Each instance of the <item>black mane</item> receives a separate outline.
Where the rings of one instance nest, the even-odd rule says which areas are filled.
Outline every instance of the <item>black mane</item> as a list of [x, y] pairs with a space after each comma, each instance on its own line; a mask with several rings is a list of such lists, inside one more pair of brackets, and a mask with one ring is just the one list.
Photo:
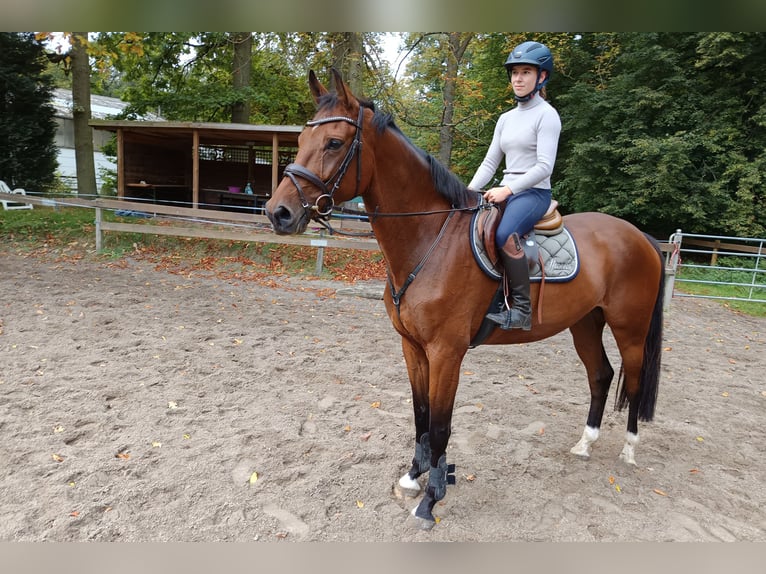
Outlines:
[[[431, 176], [435, 189], [455, 208], [468, 208], [475, 200], [475, 194], [469, 191], [460, 179], [434, 157], [414, 144], [399, 128], [394, 121], [392, 114], [378, 111], [372, 101], [359, 98], [360, 105], [374, 111], [373, 124], [380, 134], [388, 129], [392, 130], [412, 148], [413, 152], [421, 156], [429, 164]], [[319, 109], [332, 108], [339, 102], [335, 92], [331, 92], [319, 97]]]

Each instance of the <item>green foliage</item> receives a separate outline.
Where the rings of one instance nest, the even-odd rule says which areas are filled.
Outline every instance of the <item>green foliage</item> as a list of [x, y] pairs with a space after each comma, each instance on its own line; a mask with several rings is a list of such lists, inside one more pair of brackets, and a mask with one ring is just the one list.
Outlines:
[[[250, 101], [252, 123], [301, 124], [314, 114], [314, 105], [306, 85], [307, 71], [313, 68], [327, 84], [331, 65], [352, 71], [349, 61], [365, 60], [362, 94], [372, 97], [378, 107], [394, 113], [398, 125], [418, 145], [436, 157], [449, 157], [450, 169], [468, 182], [486, 152], [498, 115], [514, 105], [503, 64], [510, 50], [525, 39], [544, 42], [554, 51], [555, 69], [548, 87], [548, 98], [561, 115], [563, 127], [552, 186], [563, 212], [604, 211], [624, 218], [662, 239], [679, 228], [688, 233], [761, 237], [766, 236], [766, 196], [763, 185], [766, 162], [766, 92], [759, 86], [766, 73], [766, 33], [717, 32], [677, 33], [461, 33], [461, 39], [469, 39], [466, 50], [457, 56], [449, 33], [402, 33], [402, 51], [411, 54], [403, 74], [394, 79], [389, 65], [381, 57], [381, 36], [377, 33], [254, 33], [250, 87], [234, 91], [232, 79], [233, 33], [96, 33], [90, 48], [94, 64], [93, 86], [97, 93], [109, 92], [131, 102], [130, 114], [153, 111], [173, 120], [230, 121], [232, 105], [244, 97]], [[457, 59], [457, 78], [447, 76], [451, 58]], [[363, 40], [362, 55], [351, 41]]]
[[53, 184], [56, 161], [54, 110], [50, 104], [52, 92], [52, 81], [44, 72], [47, 65], [43, 49], [31, 33], [12, 33], [0, 32], [0, 178], [13, 188], [18, 187], [33, 191], [43, 191]]
[[596, 64], [604, 54], [605, 46], [611, 51], [609, 71], [595, 82], [595, 68], [581, 70], [581, 80], [561, 96], [558, 107], [567, 136], [559, 155], [557, 196], [570, 211], [601, 210], [622, 217], [661, 237], [679, 228], [692, 233], [759, 236], [766, 234], [766, 220], [761, 176], [764, 160], [763, 110], [766, 98], [755, 86], [766, 68], [766, 53], [762, 34], [686, 33], [658, 34], [630, 33], [611, 35], [608, 45], [600, 35], [584, 35], [578, 41]]

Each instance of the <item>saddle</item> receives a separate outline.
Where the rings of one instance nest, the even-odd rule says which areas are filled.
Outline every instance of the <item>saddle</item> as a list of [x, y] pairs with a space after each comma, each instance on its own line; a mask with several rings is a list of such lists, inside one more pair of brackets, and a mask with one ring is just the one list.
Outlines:
[[[496, 230], [503, 213], [503, 207], [484, 209], [482, 214], [480, 213], [476, 223], [478, 235], [482, 242], [487, 255], [491, 262], [496, 265], [499, 260], [499, 256], [495, 240]], [[534, 233], [542, 235], [555, 235], [559, 233], [563, 230], [563, 219], [558, 209], [558, 202], [555, 200], [551, 200], [550, 204], [544, 215], [534, 226]]]
[[[538, 322], [542, 323], [543, 286], [545, 282], [552, 281], [557, 283], [570, 281], [577, 275], [579, 268], [579, 259], [574, 239], [564, 225], [563, 219], [558, 210], [558, 202], [553, 200], [543, 217], [523, 239], [523, 244], [530, 270], [530, 282], [540, 282], [537, 305]], [[470, 235], [471, 246], [476, 262], [485, 274], [494, 280], [499, 281], [499, 285], [489, 305], [487, 313], [499, 312], [504, 309], [503, 269], [500, 263], [498, 249], [495, 243], [496, 230], [503, 212], [500, 206], [487, 203], [480, 205], [478, 210], [474, 213]], [[473, 348], [481, 344], [497, 326], [485, 317], [479, 329], [473, 336], [469, 346]]]

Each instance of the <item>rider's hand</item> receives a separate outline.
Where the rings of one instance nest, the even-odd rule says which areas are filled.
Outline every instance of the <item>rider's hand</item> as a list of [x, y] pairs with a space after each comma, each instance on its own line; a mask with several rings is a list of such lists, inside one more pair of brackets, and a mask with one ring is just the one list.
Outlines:
[[507, 185], [500, 187], [495, 187], [491, 188], [484, 193], [484, 197], [486, 201], [493, 203], [501, 203], [507, 199], [512, 193], [511, 189]]

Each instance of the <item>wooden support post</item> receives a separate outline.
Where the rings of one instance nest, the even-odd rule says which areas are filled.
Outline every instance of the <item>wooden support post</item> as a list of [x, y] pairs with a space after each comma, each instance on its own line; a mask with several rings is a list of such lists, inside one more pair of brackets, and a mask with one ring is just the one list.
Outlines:
[[102, 209], [97, 207], [95, 210], [95, 232], [96, 250], [99, 254], [102, 250], [102, 231], [101, 227], [102, 221]]
[[125, 198], [125, 150], [124, 132], [122, 128], [117, 128], [117, 191], [119, 200]]
[[192, 167], [192, 209], [199, 209], [200, 195], [199, 166], [199, 147], [200, 143], [199, 130], [195, 129], [193, 132], [192, 153], [192, 158], [193, 162]]

